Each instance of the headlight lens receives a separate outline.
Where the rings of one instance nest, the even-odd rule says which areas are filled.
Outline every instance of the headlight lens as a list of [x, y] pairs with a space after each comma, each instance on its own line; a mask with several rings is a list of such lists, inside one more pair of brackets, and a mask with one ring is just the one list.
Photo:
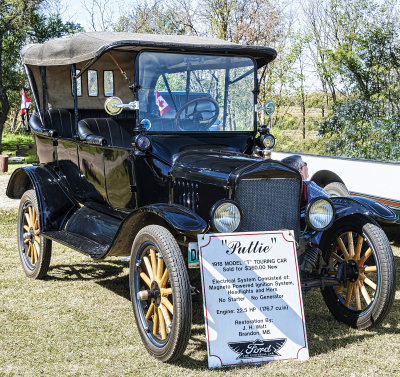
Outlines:
[[222, 201], [224, 202], [219, 202], [213, 207], [211, 215], [212, 223], [213, 226], [216, 231], [224, 233], [227, 232], [232, 232], [236, 231], [239, 227], [241, 220], [241, 215], [239, 207], [232, 201]]
[[307, 205], [306, 214], [306, 218], [307, 222], [314, 230], [321, 231], [326, 229], [330, 227], [333, 221], [335, 214], [335, 210], [333, 204], [328, 198], [320, 197], [314, 199]]

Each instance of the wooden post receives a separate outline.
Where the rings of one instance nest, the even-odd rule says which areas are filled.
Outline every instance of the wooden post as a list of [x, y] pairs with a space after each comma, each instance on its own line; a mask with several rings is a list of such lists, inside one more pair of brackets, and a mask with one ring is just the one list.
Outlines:
[[9, 171], [8, 170], [8, 155], [0, 155], [0, 173]]

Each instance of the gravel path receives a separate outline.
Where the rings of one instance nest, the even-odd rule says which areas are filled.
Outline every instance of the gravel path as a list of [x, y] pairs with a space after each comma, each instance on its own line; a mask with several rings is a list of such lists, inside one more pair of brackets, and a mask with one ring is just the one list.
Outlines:
[[9, 199], [6, 195], [6, 191], [9, 179], [10, 179], [11, 175], [0, 175], [0, 210], [3, 210], [18, 209], [19, 203], [19, 199]]

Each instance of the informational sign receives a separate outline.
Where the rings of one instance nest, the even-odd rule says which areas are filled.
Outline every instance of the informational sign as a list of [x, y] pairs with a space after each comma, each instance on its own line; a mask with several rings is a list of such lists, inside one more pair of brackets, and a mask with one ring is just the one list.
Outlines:
[[300, 282], [299, 278], [295, 242], [291, 231], [267, 232], [208, 234], [198, 236], [199, 256], [203, 290], [203, 298], [208, 356], [208, 364], [210, 368], [236, 365], [244, 363], [260, 363], [275, 360], [286, 360], [291, 359], [304, 360], [309, 358]]

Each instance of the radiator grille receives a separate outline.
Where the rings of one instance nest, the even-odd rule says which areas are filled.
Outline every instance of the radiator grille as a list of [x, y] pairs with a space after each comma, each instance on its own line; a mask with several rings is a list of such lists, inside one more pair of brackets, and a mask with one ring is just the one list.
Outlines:
[[173, 197], [174, 203], [180, 204], [190, 209], [195, 212], [197, 212], [199, 207], [199, 189], [198, 184], [188, 181], [180, 179], [173, 180]]
[[297, 240], [299, 236], [300, 226], [300, 215], [299, 204], [300, 188], [299, 181], [294, 178], [270, 178], [268, 179], [244, 179], [239, 182], [236, 191], [236, 200], [241, 208], [243, 217], [240, 231], [267, 231], [285, 229], [293, 229]]

